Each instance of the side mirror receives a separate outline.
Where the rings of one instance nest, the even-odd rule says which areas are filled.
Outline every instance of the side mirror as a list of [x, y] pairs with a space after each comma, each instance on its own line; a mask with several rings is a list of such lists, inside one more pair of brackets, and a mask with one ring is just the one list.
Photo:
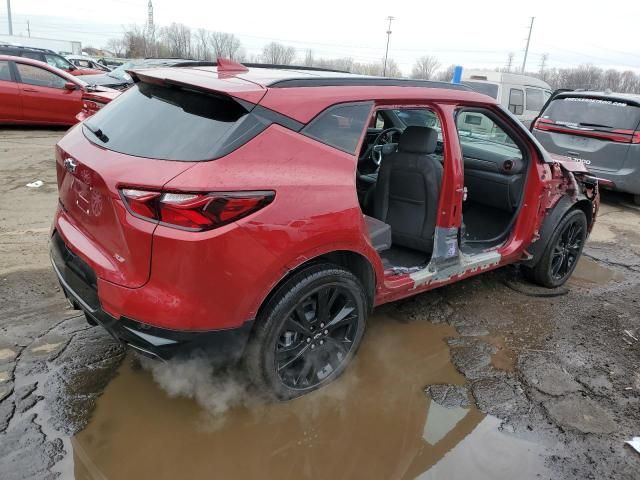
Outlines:
[[75, 83], [71, 82], [66, 82], [64, 85], [64, 89], [70, 91], [74, 91], [79, 88], [78, 87]]

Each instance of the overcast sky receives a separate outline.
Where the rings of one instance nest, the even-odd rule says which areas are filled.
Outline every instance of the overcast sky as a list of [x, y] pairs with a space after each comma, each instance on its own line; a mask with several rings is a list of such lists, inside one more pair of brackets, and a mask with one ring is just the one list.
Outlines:
[[[154, 19], [157, 26], [179, 21], [191, 27], [234, 33], [239, 37], [248, 53], [258, 53], [266, 42], [276, 40], [296, 47], [301, 58], [308, 49], [312, 49], [316, 57], [351, 57], [360, 62], [371, 62], [383, 57], [386, 40], [386, 16], [394, 16], [389, 56], [397, 61], [404, 73], [409, 73], [415, 58], [427, 54], [436, 56], [443, 66], [455, 63], [470, 67], [504, 67], [508, 52], [514, 52], [516, 65], [521, 66], [530, 16], [536, 16], [527, 69], [538, 69], [541, 55], [548, 52], [550, 66], [567, 67], [585, 63], [640, 72], [640, 44], [637, 40], [640, 2], [590, 3], [582, 1], [542, 0], [522, 2], [495, 0], [453, 0], [444, 2], [406, 0], [357, 2], [346, 0], [324, 0], [317, 2], [301, 0], [248, 0], [219, 2], [214, 0], [154, 0]], [[80, 2], [73, 0], [11, 0], [15, 34], [26, 33], [26, 20], [30, 21], [32, 36], [82, 41], [83, 45], [103, 46], [108, 39], [121, 34], [123, 27], [135, 23], [141, 25], [146, 22], [147, 0], [105, 0]], [[7, 33], [6, 0], [0, 0], [0, 34]]]

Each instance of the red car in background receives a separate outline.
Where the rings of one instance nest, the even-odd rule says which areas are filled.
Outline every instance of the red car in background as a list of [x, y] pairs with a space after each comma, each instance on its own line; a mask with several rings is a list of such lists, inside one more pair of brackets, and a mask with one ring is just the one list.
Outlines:
[[90, 75], [104, 73], [104, 71], [90, 68], [78, 67], [62, 56], [49, 49], [45, 49], [18, 45], [4, 44], [0, 43], [0, 55], [5, 55], [22, 57], [43, 62], [62, 70], [75, 76]]
[[90, 87], [75, 76], [42, 62], [23, 57], [19, 57], [0, 55], [0, 124], [59, 125], [63, 126], [77, 123], [76, 115], [81, 111], [83, 104], [83, 96], [95, 92], [110, 92], [107, 87]]

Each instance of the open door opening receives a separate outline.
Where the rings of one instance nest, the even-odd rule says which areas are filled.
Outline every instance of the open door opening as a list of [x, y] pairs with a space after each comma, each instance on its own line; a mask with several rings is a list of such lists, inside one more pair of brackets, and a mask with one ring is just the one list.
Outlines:
[[432, 257], [439, 197], [442, 182], [444, 158], [440, 122], [436, 113], [429, 108], [378, 109], [368, 131], [359, 156], [357, 180], [357, 187], [360, 205], [365, 217], [371, 241], [381, 257], [386, 270], [398, 273], [412, 272], [425, 268]]
[[461, 236], [461, 251], [469, 253], [485, 250], [502, 244], [508, 239], [521, 204], [529, 160], [525, 149], [519, 145], [518, 137], [512, 133], [491, 112], [478, 109], [470, 109], [457, 112], [456, 122], [464, 163], [464, 183], [466, 190], [466, 198], [463, 204], [463, 222]]

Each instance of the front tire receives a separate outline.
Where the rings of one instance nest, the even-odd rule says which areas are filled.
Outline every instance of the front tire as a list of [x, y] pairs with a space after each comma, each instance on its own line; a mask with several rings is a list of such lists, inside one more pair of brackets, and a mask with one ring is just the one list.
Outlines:
[[259, 315], [255, 330], [249, 344], [245, 361], [249, 374], [256, 385], [281, 400], [295, 398], [326, 385], [341, 375], [357, 350], [364, 334], [367, 312], [367, 299], [361, 283], [352, 273], [335, 265], [323, 264], [308, 267], [295, 274], [279, 288]]
[[556, 288], [564, 284], [572, 274], [582, 253], [587, 234], [587, 221], [584, 212], [578, 209], [572, 209], [564, 216], [554, 231], [549, 242], [537, 264], [532, 268], [523, 266], [521, 269], [526, 278], [539, 285], [549, 288]]

